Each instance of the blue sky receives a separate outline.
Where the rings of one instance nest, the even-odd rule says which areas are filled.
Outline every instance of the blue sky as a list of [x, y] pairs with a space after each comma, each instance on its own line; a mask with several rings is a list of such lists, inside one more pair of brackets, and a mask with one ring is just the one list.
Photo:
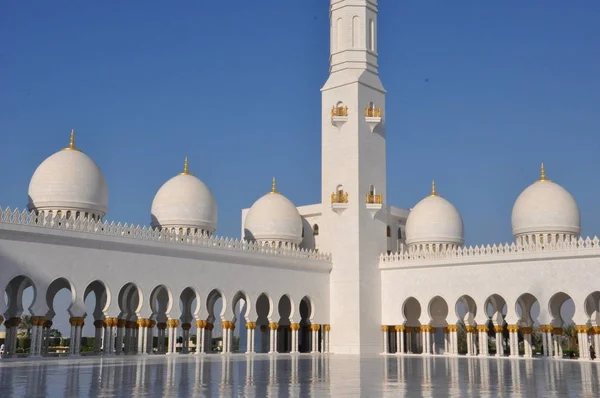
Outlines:
[[[189, 156], [191, 171], [208, 184], [219, 203], [219, 235], [240, 236], [240, 211], [269, 190], [271, 177], [277, 175], [279, 189], [297, 205], [316, 203], [320, 197], [320, 89], [328, 75], [328, 0], [244, 2], [178, 1], [76, 2], [58, 1], [5, 2], [0, 17], [0, 124], [2, 141], [0, 205], [24, 207], [29, 180], [41, 160], [68, 144], [69, 129], [76, 128], [77, 144], [99, 164], [106, 176], [110, 189], [109, 220], [148, 225], [152, 197], [161, 184], [181, 170], [184, 156]], [[581, 208], [584, 234], [600, 234], [599, 192], [600, 106], [600, 1], [580, 0], [574, 4], [560, 0], [500, 1], [380, 1], [379, 57], [381, 78], [388, 92], [387, 107], [388, 157], [388, 201], [396, 206], [411, 207], [429, 192], [431, 179], [436, 178], [439, 193], [454, 203], [463, 216], [468, 244], [510, 241], [510, 212], [518, 193], [538, 177], [540, 161], [546, 162], [548, 177], [562, 184], [575, 196]]]

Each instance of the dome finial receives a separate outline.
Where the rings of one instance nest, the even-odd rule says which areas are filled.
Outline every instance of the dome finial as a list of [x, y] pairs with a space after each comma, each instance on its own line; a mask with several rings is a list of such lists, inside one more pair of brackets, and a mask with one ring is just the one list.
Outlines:
[[436, 187], [436, 185], [435, 180], [432, 180], [432, 187], [431, 196], [437, 196]]
[[539, 182], [540, 181], [546, 181], [546, 175], [544, 163], [542, 161], [541, 166], [541, 173]]
[[184, 159], [184, 166], [182, 174], [181, 172], [180, 174], [183, 175], [192, 175], [189, 171], [189, 167], [188, 158], [187, 155]]
[[75, 146], [75, 134], [74, 129], [72, 129], [70, 135], [70, 140], [69, 145], [66, 149], [65, 147], [64, 150], [75, 150], [79, 151]]
[[276, 179], [274, 176], [272, 179], [272, 186], [271, 193], [278, 193], [276, 189]]

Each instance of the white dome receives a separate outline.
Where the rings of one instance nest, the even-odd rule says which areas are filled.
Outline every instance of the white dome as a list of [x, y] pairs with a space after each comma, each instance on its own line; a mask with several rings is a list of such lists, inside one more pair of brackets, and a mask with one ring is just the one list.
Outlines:
[[86, 212], [102, 217], [108, 212], [108, 190], [106, 181], [102, 172], [95, 162], [88, 156], [74, 147], [74, 137], [72, 132], [71, 146], [50, 156], [39, 165], [31, 178], [28, 192], [29, 198], [28, 208], [31, 210], [76, 211]]
[[256, 201], [249, 210], [246, 217], [244, 227], [244, 232], [246, 240], [253, 240], [267, 242], [290, 243], [296, 245], [300, 244], [302, 240], [302, 219], [296, 207], [291, 201], [281, 194], [277, 192], [274, 187], [272, 192], [265, 195]]
[[184, 172], [170, 179], [160, 187], [154, 198], [151, 209], [151, 223], [152, 227], [171, 228], [189, 228], [200, 229], [211, 234], [217, 229], [217, 207], [215, 199], [208, 187], [199, 179], [187, 171], [187, 158]]
[[435, 184], [433, 184], [433, 190], [431, 195], [423, 199], [411, 210], [407, 219], [405, 230], [406, 236], [406, 244], [410, 246], [416, 245], [435, 244], [462, 245], [464, 241], [463, 221], [457, 209], [448, 201], [435, 193]]
[[512, 212], [512, 232], [515, 237], [533, 234], [556, 234], [579, 235], [581, 231], [579, 207], [571, 194], [561, 186], [545, 178], [545, 171], [542, 164], [542, 178], [525, 189], [516, 200]]

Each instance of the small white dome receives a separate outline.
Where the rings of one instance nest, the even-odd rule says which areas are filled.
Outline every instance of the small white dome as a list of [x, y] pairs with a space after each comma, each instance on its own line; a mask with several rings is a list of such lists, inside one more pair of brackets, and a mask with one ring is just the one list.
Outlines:
[[189, 228], [198, 229], [212, 234], [217, 229], [217, 206], [213, 195], [207, 186], [199, 179], [188, 172], [188, 163], [185, 159], [184, 172], [170, 179], [160, 187], [154, 198], [151, 209], [151, 227], [172, 228]]
[[581, 231], [580, 220], [580, 212], [577, 203], [571, 194], [561, 186], [545, 178], [545, 171], [542, 163], [542, 175], [540, 179], [525, 189], [516, 200], [512, 212], [512, 233], [516, 237], [533, 234], [554, 234], [579, 235]]
[[52, 155], [42, 162], [35, 171], [31, 179], [28, 191], [29, 199], [28, 206], [29, 210], [45, 211], [49, 210], [58, 211], [77, 211], [86, 212], [102, 217], [108, 212], [108, 187], [103, 173], [93, 160], [74, 146], [74, 135], [72, 131], [70, 146]]
[[291, 201], [275, 190], [275, 180], [273, 180], [273, 190], [256, 201], [249, 210], [246, 216], [244, 227], [244, 233], [246, 240], [252, 241], [271, 242], [298, 245], [302, 240], [302, 219], [296, 207]]
[[432, 194], [423, 199], [411, 210], [407, 219], [405, 230], [406, 238], [406, 244], [410, 246], [431, 244], [463, 245], [464, 241], [463, 221], [457, 209], [448, 201], [442, 197], [437, 195], [435, 191], [435, 183], [433, 183]]

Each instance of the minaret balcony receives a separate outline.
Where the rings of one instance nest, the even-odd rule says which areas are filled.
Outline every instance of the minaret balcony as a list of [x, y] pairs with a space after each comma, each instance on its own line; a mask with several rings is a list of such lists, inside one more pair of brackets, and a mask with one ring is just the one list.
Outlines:
[[366, 207], [370, 214], [373, 219], [378, 211], [379, 212], [383, 207], [383, 202], [382, 195], [380, 194], [367, 194], [366, 197]]
[[371, 133], [374, 133], [373, 132], [377, 126], [381, 123], [382, 119], [382, 109], [380, 108], [368, 107], [365, 110], [365, 120], [367, 124], [369, 127]]
[[348, 107], [346, 106], [339, 106], [337, 107], [333, 106], [331, 110], [331, 123], [339, 129], [343, 126], [343, 124], [347, 122], [348, 118]]
[[331, 194], [331, 204], [332, 210], [339, 214], [341, 214], [344, 210], [348, 208], [348, 193], [347, 193], [343, 191], [339, 191]]

